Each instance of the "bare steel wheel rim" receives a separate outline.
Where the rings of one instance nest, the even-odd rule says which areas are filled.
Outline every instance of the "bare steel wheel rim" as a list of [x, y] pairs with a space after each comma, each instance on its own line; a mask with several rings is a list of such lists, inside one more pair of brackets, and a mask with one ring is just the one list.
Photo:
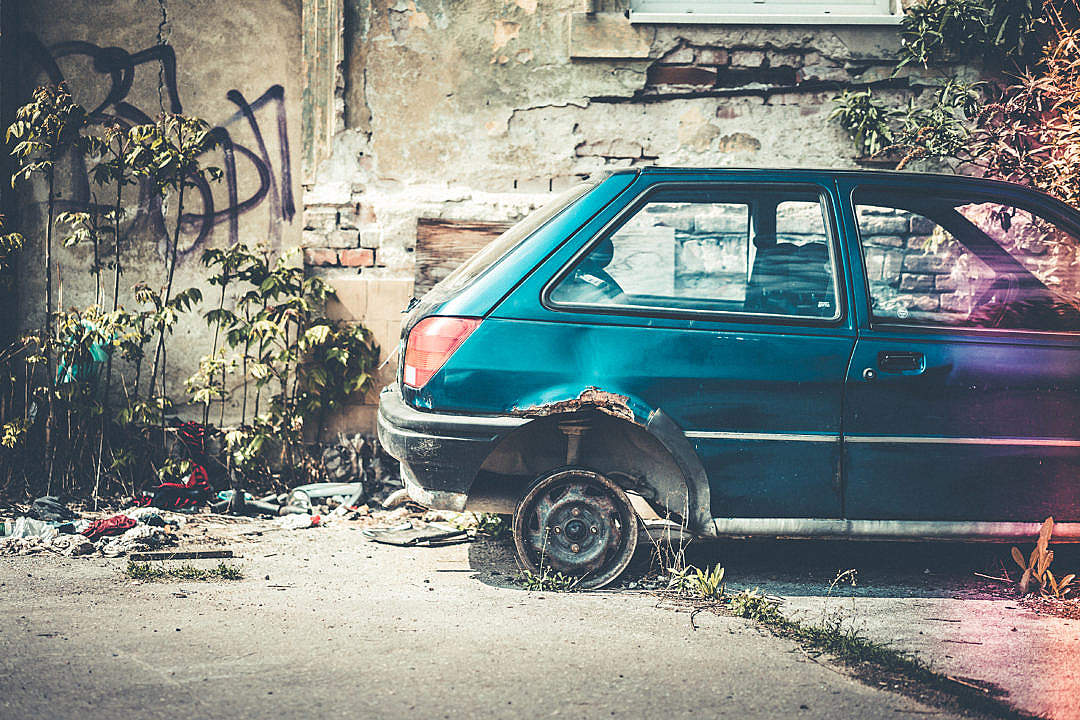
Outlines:
[[602, 475], [590, 470], [572, 468], [557, 471], [538, 480], [518, 505], [514, 517], [514, 538], [519, 559], [531, 572], [540, 573], [544, 569], [580, 578], [579, 587], [594, 588], [603, 586], [615, 579], [629, 564], [637, 545], [636, 515], [626, 495], [619, 487]]

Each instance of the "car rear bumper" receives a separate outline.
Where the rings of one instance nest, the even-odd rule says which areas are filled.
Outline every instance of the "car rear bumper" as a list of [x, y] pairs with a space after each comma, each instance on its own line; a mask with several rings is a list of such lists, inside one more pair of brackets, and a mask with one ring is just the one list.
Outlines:
[[400, 462], [403, 482], [411, 498], [426, 507], [456, 511], [464, 510], [468, 492], [482, 463], [502, 436], [525, 423], [528, 419], [502, 416], [474, 416], [436, 413], [417, 410], [405, 403], [396, 384], [384, 389], [379, 397], [378, 432], [380, 443], [388, 453]]

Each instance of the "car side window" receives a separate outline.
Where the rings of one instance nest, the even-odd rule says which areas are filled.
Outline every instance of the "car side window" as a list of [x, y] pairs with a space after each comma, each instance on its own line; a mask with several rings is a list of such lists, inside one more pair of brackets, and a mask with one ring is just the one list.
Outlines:
[[615, 230], [598, 239], [551, 291], [550, 300], [557, 305], [600, 306], [608, 308], [680, 310], [827, 319], [840, 317], [836, 288], [836, 264], [824, 214], [826, 206], [816, 189], [697, 191], [671, 189], [653, 195]]
[[869, 287], [872, 318], [878, 325], [892, 323], [1060, 332], [1080, 332], [1080, 244], [1075, 236], [1055, 223], [1020, 207], [977, 199], [917, 196], [907, 197], [895, 191], [872, 190], [856, 193], [855, 210]]

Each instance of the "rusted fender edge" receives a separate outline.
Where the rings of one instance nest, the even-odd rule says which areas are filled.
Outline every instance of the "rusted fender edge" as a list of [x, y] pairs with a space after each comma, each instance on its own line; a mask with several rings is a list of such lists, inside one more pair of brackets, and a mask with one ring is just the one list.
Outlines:
[[[716, 536], [711, 514], [709, 482], [703, 466], [695, 450], [679, 426], [659, 408], [652, 409], [631, 397], [594, 386], [587, 386], [575, 397], [511, 409], [510, 415], [516, 417], [537, 418], [588, 411], [600, 412], [638, 425], [655, 437], [672, 456], [683, 475], [688, 487], [688, 493], [692, 506], [687, 519], [690, 530], [700, 536]], [[682, 508], [670, 508], [680, 513]]]
[[631, 406], [631, 400], [629, 396], [603, 390], [594, 386], [588, 386], [577, 397], [539, 404], [522, 408], [517, 406], [510, 411], [510, 415], [516, 417], [536, 418], [593, 410], [644, 426], [644, 423], [638, 420], [638, 414]]

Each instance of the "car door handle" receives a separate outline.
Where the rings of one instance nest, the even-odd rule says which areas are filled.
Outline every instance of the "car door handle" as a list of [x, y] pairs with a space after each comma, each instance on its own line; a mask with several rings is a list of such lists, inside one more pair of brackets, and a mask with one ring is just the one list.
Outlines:
[[878, 355], [878, 367], [882, 372], [902, 374], [921, 374], [926, 368], [925, 357], [922, 353], [909, 351], [880, 351]]

